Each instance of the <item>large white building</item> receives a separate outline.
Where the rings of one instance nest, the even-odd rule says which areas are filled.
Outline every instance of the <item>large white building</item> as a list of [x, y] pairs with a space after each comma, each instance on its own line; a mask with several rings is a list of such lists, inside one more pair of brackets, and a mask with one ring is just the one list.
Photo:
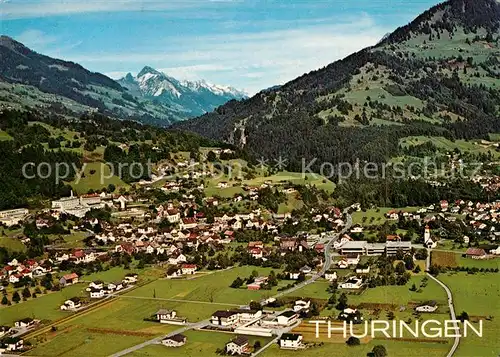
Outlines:
[[78, 197], [73, 195], [73, 191], [71, 191], [71, 195], [68, 197], [64, 197], [60, 199], [52, 201], [52, 209], [58, 210], [61, 212], [69, 214], [81, 218], [88, 212], [93, 208], [101, 208], [104, 206], [101, 202], [101, 196], [97, 194], [93, 194], [85, 195]]
[[16, 225], [23, 220], [24, 220], [29, 213], [28, 209], [22, 208], [18, 209], [14, 209], [2, 211], [0, 211], [0, 223], [5, 225], [7, 226], [11, 226]]

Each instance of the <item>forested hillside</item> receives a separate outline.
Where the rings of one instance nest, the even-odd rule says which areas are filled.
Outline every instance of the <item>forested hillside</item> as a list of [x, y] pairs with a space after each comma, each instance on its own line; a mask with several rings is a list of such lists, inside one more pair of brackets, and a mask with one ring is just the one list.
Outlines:
[[[114, 120], [99, 114], [85, 114], [77, 120], [68, 120], [64, 116], [34, 112], [24, 112], [13, 110], [0, 111], [0, 179], [2, 183], [0, 187], [0, 209], [26, 206], [28, 204], [36, 207], [49, 198], [68, 196], [71, 189], [70, 183], [85, 163], [94, 167], [92, 163], [118, 163], [123, 164], [157, 162], [170, 157], [170, 153], [180, 151], [196, 151], [201, 146], [214, 146], [215, 142], [190, 133], [144, 125], [131, 121]], [[64, 169], [60, 169], [60, 175], [65, 175], [64, 180], [57, 180], [56, 164], [68, 164], [69, 170], [67, 177]], [[125, 184], [129, 183], [126, 170], [118, 179]], [[83, 174], [99, 176], [100, 173], [86, 170]], [[34, 164], [26, 167], [23, 173], [23, 166], [28, 163]]]
[[222, 139], [246, 148], [255, 155], [269, 158], [286, 157], [291, 169], [298, 169], [302, 158], [335, 163], [355, 160], [384, 161], [400, 153], [399, 139], [415, 135], [442, 136], [452, 140], [460, 138], [486, 138], [488, 133], [499, 131], [500, 75], [500, 3], [495, 0], [450, 0], [425, 12], [408, 25], [400, 28], [377, 44], [318, 70], [304, 75], [280, 87], [262, 92], [243, 102], [232, 101], [213, 112], [177, 126], [213, 138]]

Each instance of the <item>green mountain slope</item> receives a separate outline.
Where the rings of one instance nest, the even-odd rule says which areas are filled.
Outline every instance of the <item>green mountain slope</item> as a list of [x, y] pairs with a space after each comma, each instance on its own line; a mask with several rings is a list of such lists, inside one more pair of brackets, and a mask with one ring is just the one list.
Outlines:
[[178, 127], [243, 146], [255, 155], [269, 158], [286, 157], [291, 169], [298, 169], [302, 158], [336, 163], [355, 159], [381, 161], [398, 154], [398, 139], [412, 135], [435, 135], [453, 138], [485, 137], [487, 133], [500, 131], [498, 118], [500, 99], [500, 3], [495, 0], [450, 0], [427, 11], [408, 25], [398, 29], [375, 46], [361, 51], [316, 71], [304, 75], [276, 89], [264, 91], [247, 100], [240, 102], [233, 101], [202, 117], [177, 125]]
[[99, 73], [90, 72], [79, 64], [52, 58], [35, 52], [7, 36], [0, 36], [0, 105], [17, 109], [28, 109], [36, 108], [40, 110], [54, 112], [71, 116], [77, 116], [89, 112], [98, 112], [118, 119], [130, 119], [158, 126], [167, 126], [177, 121], [181, 121], [208, 112], [234, 98], [239, 99], [244, 98], [245, 94], [230, 87], [211, 85], [203, 81], [182, 83], [146, 66], [136, 79], [130, 75], [118, 82]]

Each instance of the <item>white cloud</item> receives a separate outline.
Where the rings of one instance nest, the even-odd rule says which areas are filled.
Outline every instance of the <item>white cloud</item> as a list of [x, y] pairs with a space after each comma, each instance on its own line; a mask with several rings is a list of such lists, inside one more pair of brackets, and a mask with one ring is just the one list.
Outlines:
[[312, 70], [317, 69], [368, 46], [376, 44], [389, 29], [377, 26], [369, 16], [364, 14], [343, 24], [326, 24], [322, 23], [297, 29], [223, 35], [211, 35], [188, 38], [183, 37], [179, 43], [175, 43], [175, 39], [168, 39], [170, 48], [159, 52], [120, 54], [89, 54], [70, 59], [92, 66], [121, 62], [121, 66], [138, 71], [145, 64], [151, 65], [174, 77], [181, 79], [196, 79], [203, 78], [216, 83], [229, 84], [252, 93], [277, 84], [282, 84]]
[[20, 35], [16, 36], [16, 40], [20, 42], [29, 47], [37, 46], [38, 48], [42, 48], [46, 46], [54, 43], [57, 41], [57, 37], [48, 35], [42, 31], [35, 29], [30, 29], [21, 33]]
[[209, 4], [203, 0], [146, 0], [142, 1], [136, 0], [87, 0], [83, 1], [77, 0], [18, 0], [0, 1], [0, 12], [3, 19], [35, 18], [40, 17], [64, 15], [83, 13], [108, 12], [135, 11], [162, 11], [203, 6]]

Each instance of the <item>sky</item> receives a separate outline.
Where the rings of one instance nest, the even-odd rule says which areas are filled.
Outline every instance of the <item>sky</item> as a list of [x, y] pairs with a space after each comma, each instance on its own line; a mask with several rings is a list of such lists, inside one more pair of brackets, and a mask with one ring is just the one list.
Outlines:
[[5, 0], [0, 0], [0, 33], [10, 36], [36, 51], [50, 56], [79, 63], [91, 71], [100, 72], [117, 79], [129, 72], [136, 75], [146, 64], [176, 78], [192, 80], [203, 79], [213, 83], [229, 85], [253, 94], [262, 89], [285, 83], [303, 74], [322, 67], [365, 47], [376, 44], [384, 35], [405, 24], [433, 5], [438, 4], [436, 0], [186, 0]]

